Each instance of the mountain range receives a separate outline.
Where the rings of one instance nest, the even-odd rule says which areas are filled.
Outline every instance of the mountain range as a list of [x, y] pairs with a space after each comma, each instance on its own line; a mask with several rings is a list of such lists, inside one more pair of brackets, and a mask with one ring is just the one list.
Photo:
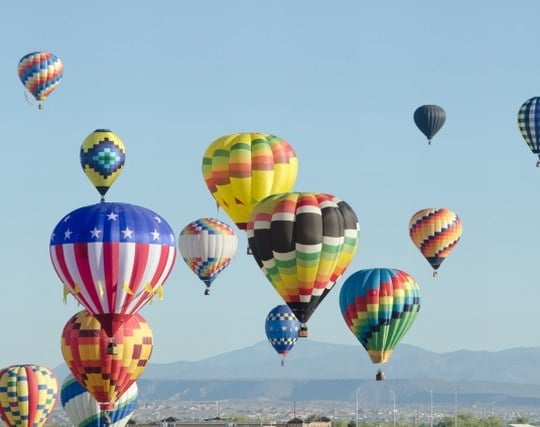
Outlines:
[[[141, 400], [163, 400], [172, 399], [195, 400], [256, 399], [285, 400], [324, 400], [347, 401], [354, 399], [358, 389], [366, 390], [362, 394], [366, 400], [377, 399], [380, 393], [387, 393], [391, 390], [399, 394], [401, 403], [413, 403], [419, 399], [424, 401], [430, 389], [439, 402], [453, 403], [459, 393], [461, 402], [498, 402], [502, 404], [539, 405], [540, 399], [540, 348], [515, 348], [493, 352], [463, 350], [446, 353], [434, 353], [412, 345], [400, 344], [387, 365], [373, 365], [364, 350], [360, 346], [323, 343], [311, 340], [301, 340], [285, 359], [285, 364], [281, 366], [281, 358], [266, 340], [249, 347], [221, 354], [198, 361], [179, 361], [165, 364], [149, 363], [138, 382]], [[381, 382], [375, 381], [375, 375], [379, 366], [384, 368], [386, 380]], [[55, 369], [58, 377], [63, 379], [68, 372], [64, 364]]]

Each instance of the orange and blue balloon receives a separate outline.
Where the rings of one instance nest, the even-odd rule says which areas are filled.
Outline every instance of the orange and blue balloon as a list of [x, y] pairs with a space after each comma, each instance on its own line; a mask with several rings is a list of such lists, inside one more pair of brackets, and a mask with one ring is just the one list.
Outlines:
[[[18, 75], [21, 81], [26, 88], [34, 97], [38, 101], [43, 101], [56, 89], [63, 77], [63, 65], [61, 60], [55, 55], [50, 52], [44, 51], [38, 51], [27, 54], [21, 58], [18, 64]], [[42, 109], [42, 104], [39, 104], [39, 108]]]

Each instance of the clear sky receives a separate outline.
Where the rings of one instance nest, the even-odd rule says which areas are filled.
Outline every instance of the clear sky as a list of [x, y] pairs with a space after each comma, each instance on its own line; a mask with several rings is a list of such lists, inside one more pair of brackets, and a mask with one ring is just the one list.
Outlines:
[[[0, 59], [0, 127], [3, 140], [0, 173], [3, 190], [0, 270], [2, 275], [0, 367], [15, 363], [41, 363], [54, 367], [62, 362], [59, 337], [68, 318], [81, 309], [72, 298], [64, 305], [61, 284], [52, 267], [48, 252], [49, 237], [56, 223], [72, 209], [99, 202], [99, 195], [82, 171], [78, 157], [82, 140], [96, 128], [109, 128], [122, 137], [127, 149], [126, 167], [107, 195], [107, 200], [139, 204], [160, 213], [178, 233], [189, 221], [209, 215], [233, 224], [217, 207], [203, 181], [200, 166], [204, 150], [215, 138], [234, 132], [260, 131], [282, 136], [295, 148], [300, 164], [295, 190], [329, 192], [347, 201], [357, 213], [361, 228], [359, 249], [345, 276], [363, 268], [388, 267], [405, 270], [419, 282], [423, 297], [420, 314], [404, 341], [438, 353], [463, 349], [496, 351], [506, 348], [540, 346], [539, 278], [540, 232], [536, 224], [540, 211], [540, 169], [517, 129], [517, 109], [530, 97], [539, 95], [538, 15], [539, 1], [396, 1], [241, 0], [44, 2], [5, 0], [0, 17], [2, 52]], [[282, 301], [247, 253], [245, 235], [239, 231], [240, 248], [234, 261], [214, 282], [212, 296], [204, 297], [202, 284], [179, 257], [165, 288], [165, 298], [144, 307], [141, 312], [152, 327], [156, 341], [151, 362], [193, 361], [265, 341], [264, 322], [267, 312]], [[409, 239], [408, 222], [413, 212], [426, 207], [448, 207], [460, 215], [464, 230], [460, 243], [433, 279], [430, 267]], [[40, 112], [28, 104], [15, 67], [25, 53], [47, 49], [63, 59], [64, 79]], [[310, 340], [358, 345], [359, 363], [372, 363], [342, 320], [338, 302], [341, 280], [310, 319]], [[413, 111], [422, 104], [440, 104], [447, 112], [447, 122], [430, 147], [412, 120]]]

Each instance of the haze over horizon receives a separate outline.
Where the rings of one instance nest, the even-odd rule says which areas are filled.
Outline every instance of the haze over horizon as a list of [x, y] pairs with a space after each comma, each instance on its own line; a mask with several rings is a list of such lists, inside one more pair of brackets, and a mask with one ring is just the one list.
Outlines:
[[[53, 367], [61, 363], [60, 337], [67, 320], [82, 308], [70, 296], [64, 304], [62, 286], [53, 269], [48, 252], [52, 229], [69, 211], [100, 201], [100, 196], [81, 169], [79, 151], [83, 140], [96, 128], [110, 128], [126, 143], [126, 167], [107, 194], [107, 201], [122, 201], [144, 206], [160, 214], [177, 233], [193, 219], [210, 216], [234, 225], [223, 211], [217, 208], [200, 172], [203, 153], [212, 141], [226, 134], [248, 131], [268, 132], [288, 140], [298, 156], [299, 171], [294, 190], [332, 193], [349, 203], [360, 221], [360, 242], [352, 264], [309, 321], [309, 340], [361, 347], [345, 325], [337, 303], [341, 284], [351, 273], [364, 268], [387, 267], [406, 271], [418, 282], [422, 295], [421, 308], [415, 323], [402, 342], [441, 354], [462, 349], [489, 351], [540, 346], [537, 271], [540, 233], [533, 220], [540, 212], [540, 172], [517, 127], [517, 112], [524, 101], [539, 94], [538, 73], [540, 58], [534, 53], [540, 2], [530, 0], [515, 3], [481, 0], [467, 5], [420, 0], [411, 4], [397, 1], [367, 4], [353, 0], [332, 4], [318, 0], [252, 2], [247, 0], [182, 2], [166, 0], [150, 5], [142, 1], [76, 3], [61, 0], [52, 7], [36, 7], [35, 3], [7, 0], [0, 21], [0, 33], [7, 42], [0, 60], [1, 109], [4, 155], [0, 174], [3, 184], [3, 309], [0, 316], [5, 327], [0, 367], [18, 363], [38, 363]], [[245, 233], [234, 227], [239, 239], [238, 254], [214, 282], [211, 296], [204, 296], [204, 286], [179, 257], [159, 299], [139, 311], [153, 329], [155, 344], [150, 364], [203, 359], [265, 341], [264, 323], [267, 313], [282, 301], [247, 252]], [[408, 237], [408, 220], [417, 210], [429, 207], [448, 207], [463, 220], [463, 237], [433, 278], [431, 268]], [[16, 75], [19, 58], [35, 50], [53, 51], [64, 63], [64, 78], [41, 110], [25, 101], [25, 89]], [[448, 120], [429, 145], [412, 120], [416, 107], [435, 103], [445, 108]]]

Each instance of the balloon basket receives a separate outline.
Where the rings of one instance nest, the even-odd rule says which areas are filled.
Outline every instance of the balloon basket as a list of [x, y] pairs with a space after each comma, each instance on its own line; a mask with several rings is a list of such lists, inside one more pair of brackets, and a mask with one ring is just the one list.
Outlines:
[[300, 328], [299, 333], [299, 337], [306, 338], [308, 337], [308, 330], [307, 326], [303, 325]]

